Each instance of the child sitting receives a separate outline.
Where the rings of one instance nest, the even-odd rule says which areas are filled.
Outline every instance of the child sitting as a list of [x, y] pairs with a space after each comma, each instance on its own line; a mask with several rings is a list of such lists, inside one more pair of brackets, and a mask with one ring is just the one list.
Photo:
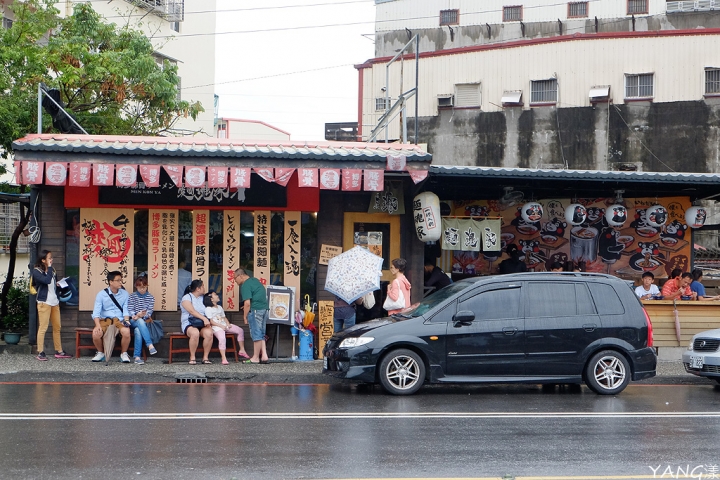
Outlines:
[[658, 287], [654, 284], [654, 276], [652, 272], [647, 271], [642, 274], [642, 285], [637, 287], [635, 290], [636, 295], [641, 299], [647, 300], [652, 298], [652, 297], [660, 295], [660, 291]]
[[219, 297], [214, 290], [210, 290], [204, 297], [203, 301], [205, 306], [205, 316], [210, 320], [213, 332], [218, 341], [218, 346], [222, 359], [222, 365], [229, 365], [226, 356], [226, 332], [232, 333], [237, 335], [239, 350], [238, 355], [247, 360], [249, 357], [245, 350], [244, 343], [244, 331], [238, 326], [231, 324], [225, 315], [223, 308], [218, 305]]

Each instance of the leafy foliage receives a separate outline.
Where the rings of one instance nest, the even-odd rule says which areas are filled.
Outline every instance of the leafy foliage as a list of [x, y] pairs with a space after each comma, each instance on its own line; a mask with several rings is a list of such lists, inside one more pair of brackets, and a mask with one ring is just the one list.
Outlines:
[[[67, 108], [89, 134], [155, 135], [172, 132], [174, 125], [181, 116], [195, 118], [204, 110], [200, 102], [179, 101], [177, 67], [166, 61], [160, 66], [153, 55], [155, 50], [150, 40], [141, 32], [130, 27], [106, 23], [89, 3], [75, 4], [72, 16], [60, 18], [52, 0], [14, 0], [10, 6], [16, 18], [10, 29], [0, 31], [0, 144], [5, 158], [11, 152], [11, 141], [37, 129], [37, 92], [39, 83], [43, 82], [50, 88], [57, 88]], [[45, 115], [43, 122], [46, 131], [52, 128], [49, 116]]]
[[29, 321], [29, 278], [24, 277], [13, 280], [13, 284], [8, 293], [6, 301], [7, 303], [7, 312], [2, 319], [2, 323], [6, 331], [14, 332], [18, 333], [27, 328]]

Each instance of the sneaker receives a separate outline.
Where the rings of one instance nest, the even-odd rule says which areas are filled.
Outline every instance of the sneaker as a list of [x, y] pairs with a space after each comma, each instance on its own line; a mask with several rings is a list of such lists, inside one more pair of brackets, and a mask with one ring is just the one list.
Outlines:
[[157, 354], [157, 351], [155, 347], [154, 346], [148, 349], [150, 355], [154, 355]]
[[72, 356], [63, 351], [59, 351], [61, 352], [56, 352], [54, 356], [59, 359], [66, 359], [73, 358]]
[[120, 361], [123, 363], [131, 363], [129, 356], [127, 353], [128, 352], [122, 352], [120, 356]]
[[135, 357], [134, 363], [138, 365], [142, 365], [146, 363], [139, 357]]
[[104, 353], [100, 352], [97, 352], [95, 356], [93, 357], [92, 362], [101, 362], [105, 360], [105, 356]]
[[36, 357], [37, 360], [42, 361], [47, 361], [48, 359], [45, 353], [46, 352], [40, 352]]

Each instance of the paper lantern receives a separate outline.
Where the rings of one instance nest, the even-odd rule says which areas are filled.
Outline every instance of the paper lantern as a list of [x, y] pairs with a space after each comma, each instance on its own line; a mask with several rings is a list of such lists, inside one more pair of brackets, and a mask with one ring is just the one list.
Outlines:
[[522, 206], [521, 211], [521, 216], [524, 221], [529, 223], [533, 223], [538, 222], [542, 219], [543, 213], [543, 208], [541, 204], [537, 202], [528, 202]]
[[438, 196], [431, 192], [424, 192], [414, 197], [413, 206], [413, 214], [415, 221], [415, 229], [419, 239], [424, 242], [433, 242], [441, 239], [442, 229], [442, 224], [440, 210], [440, 204]]
[[568, 206], [565, 210], [565, 218], [568, 223], [574, 226], [577, 226], [582, 224], [586, 221], [587, 217], [587, 211], [585, 207], [580, 204], [576, 203]]
[[623, 226], [627, 218], [627, 211], [626, 207], [620, 204], [615, 204], [610, 206], [606, 209], [605, 216], [607, 222], [610, 226], [614, 227], [618, 227]]
[[703, 226], [706, 220], [707, 212], [704, 207], [696, 206], [688, 208], [685, 214], [685, 220], [688, 226], [692, 228], [699, 228]]
[[654, 227], [659, 227], [663, 226], [666, 222], [668, 217], [668, 213], [666, 209], [661, 205], [655, 205], [646, 209], [646, 222], [650, 225]]

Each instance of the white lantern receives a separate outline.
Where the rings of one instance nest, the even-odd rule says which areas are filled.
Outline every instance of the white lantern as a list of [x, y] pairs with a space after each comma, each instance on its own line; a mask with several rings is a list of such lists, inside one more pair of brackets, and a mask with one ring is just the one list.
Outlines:
[[699, 228], [703, 226], [706, 220], [707, 212], [704, 207], [696, 206], [692, 206], [686, 210], [685, 217], [686, 224], [692, 228]]
[[521, 211], [521, 216], [524, 221], [529, 223], [533, 223], [538, 222], [542, 219], [543, 213], [543, 208], [541, 204], [537, 202], [528, 202], [522, 206]]
[[414, 197], [413, 204], [413, 215], [415, 222], [416, 233], [421, 241], [426, 242], [433, 242], [441, 239], [442, 229], [442, 224], [439, 199], [437, 195], [431, 192], [423, 192]]
[[579, 203], [575, 203], [568, 206], [565, 210], [564, 216], [566, 221], [573, 226], [577, 226], [582, 224], [586, 221], [587, 217], [587, 211], [585, 207]]
[[657, 227], [661, 227], [667, 222], [668, 214], [667, 210], [661, 205], [655, 205], [646, 209], [646, 221], [650, 226]]
[[627, 211], [626, 207], [620, 204], [614, 204], [609, 206], [606, 210], [605, 215], [606, 220], [609, 225], [613, 227], [618, 227], [623, 226], [627, 218]]

